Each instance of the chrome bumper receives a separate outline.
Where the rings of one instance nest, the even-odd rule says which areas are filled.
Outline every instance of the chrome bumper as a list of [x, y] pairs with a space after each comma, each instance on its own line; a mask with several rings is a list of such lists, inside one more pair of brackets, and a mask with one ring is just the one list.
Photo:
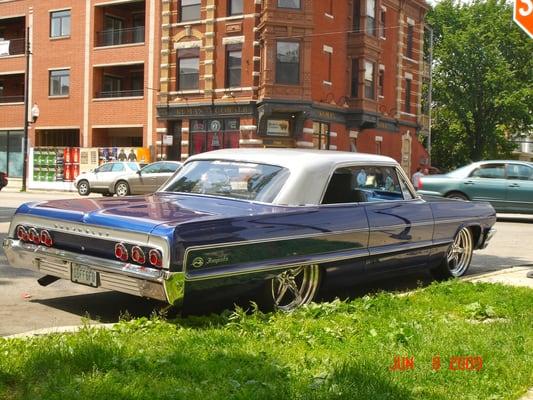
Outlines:
[[60, 278], [70, 280], [72, 264], [79, 264], [98, 272], [100, 278], [98, 287], [167, 302], [174, 305], [180, 305], [183, 299], [184, 291], [184, 273], [173, 273], [100, 258], [21, 242], [19, 240], [5, 239], [3, 243], [3, 248], [9, 263], [13, 267], [28, 269]]

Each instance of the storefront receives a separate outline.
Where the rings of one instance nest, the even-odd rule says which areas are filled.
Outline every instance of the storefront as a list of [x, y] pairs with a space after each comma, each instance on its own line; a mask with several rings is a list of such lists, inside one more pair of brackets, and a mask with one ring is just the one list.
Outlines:
[[11, 177], [22, 177], [23, 163], [23, 158], [22, 145], [24, 134], [23, 130], [0, 130], [0, 171], [5, 172]]
[[190, 145], [189, 154], [192, 155], [208, 151], [227, 148], [238, 148], [240, 136], [240, 119], [236, 118], [229, 118], [225, 119], [195, 119], [190, 121]]

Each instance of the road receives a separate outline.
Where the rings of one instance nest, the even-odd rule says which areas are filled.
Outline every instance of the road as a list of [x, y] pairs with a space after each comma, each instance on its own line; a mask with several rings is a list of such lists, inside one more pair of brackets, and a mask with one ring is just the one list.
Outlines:
[[[78, 324], [84, 319], [105, 323], [116, 322], [121, 315], [148, 316], [162, 307], [161, 303], [115, 292], [91, 289], [65, 281], [59, 281], [47, 287], [40, 287], [35, 280], [41, 275], [27, 270], [9, 268], [4, 253], [0, 249], [0, 336], [8, 335], [43, 328]], [[488, 248], [475, 253], [469, 274], [478, 274], [490, 271], [494, 271], [513, 266], [533, 264], [533, 246], [525, 245], [533, 236], [533, 216], [520, 218], [500, 218], [496, 225], [497, 233]], [[1, 191], [0, 196], [0, 240], [5, 237], [13, 213], [20, 204], [27, 201], [38, 201], [48, 199], [78, 197], [75, 193], [24, 193]], [[421, 282], [430, 282], [429, 274], [417, 272], [404, 277], [381, 281], [355, 289], [351, 296], [380, 289], [393, 290], [415, 287]]]

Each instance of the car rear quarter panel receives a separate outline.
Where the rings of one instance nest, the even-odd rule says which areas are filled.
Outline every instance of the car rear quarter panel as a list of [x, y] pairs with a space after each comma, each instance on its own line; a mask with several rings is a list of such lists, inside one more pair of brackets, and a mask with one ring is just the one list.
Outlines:
[[435, 221], [434, 236], [433, 240], [436, 246], [433, 251], [441, 251], [445, 250], [460, 228], [466, 226], [471, 227], [474, 235], [475, 247], [480, 245], [479, 241], [482, 237], [481, 233], [485, 233], [493, 226], [496, 221], [496, 214], [494, 208], [487, 202], [475, 202], [448, 199], [430, 196], [423, 197], [430, 203]]

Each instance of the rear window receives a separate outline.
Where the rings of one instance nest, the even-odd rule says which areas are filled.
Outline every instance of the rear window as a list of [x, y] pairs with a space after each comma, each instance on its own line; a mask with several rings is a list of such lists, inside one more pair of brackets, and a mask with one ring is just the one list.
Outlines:
[[163, 192], [196, 193], [238, 199], [251, 200], [269, 203], [273, 202], [288, 178], [289, 170], [278, 166], [221, 160], [199, 160], [186, 163], [162, 190]]

